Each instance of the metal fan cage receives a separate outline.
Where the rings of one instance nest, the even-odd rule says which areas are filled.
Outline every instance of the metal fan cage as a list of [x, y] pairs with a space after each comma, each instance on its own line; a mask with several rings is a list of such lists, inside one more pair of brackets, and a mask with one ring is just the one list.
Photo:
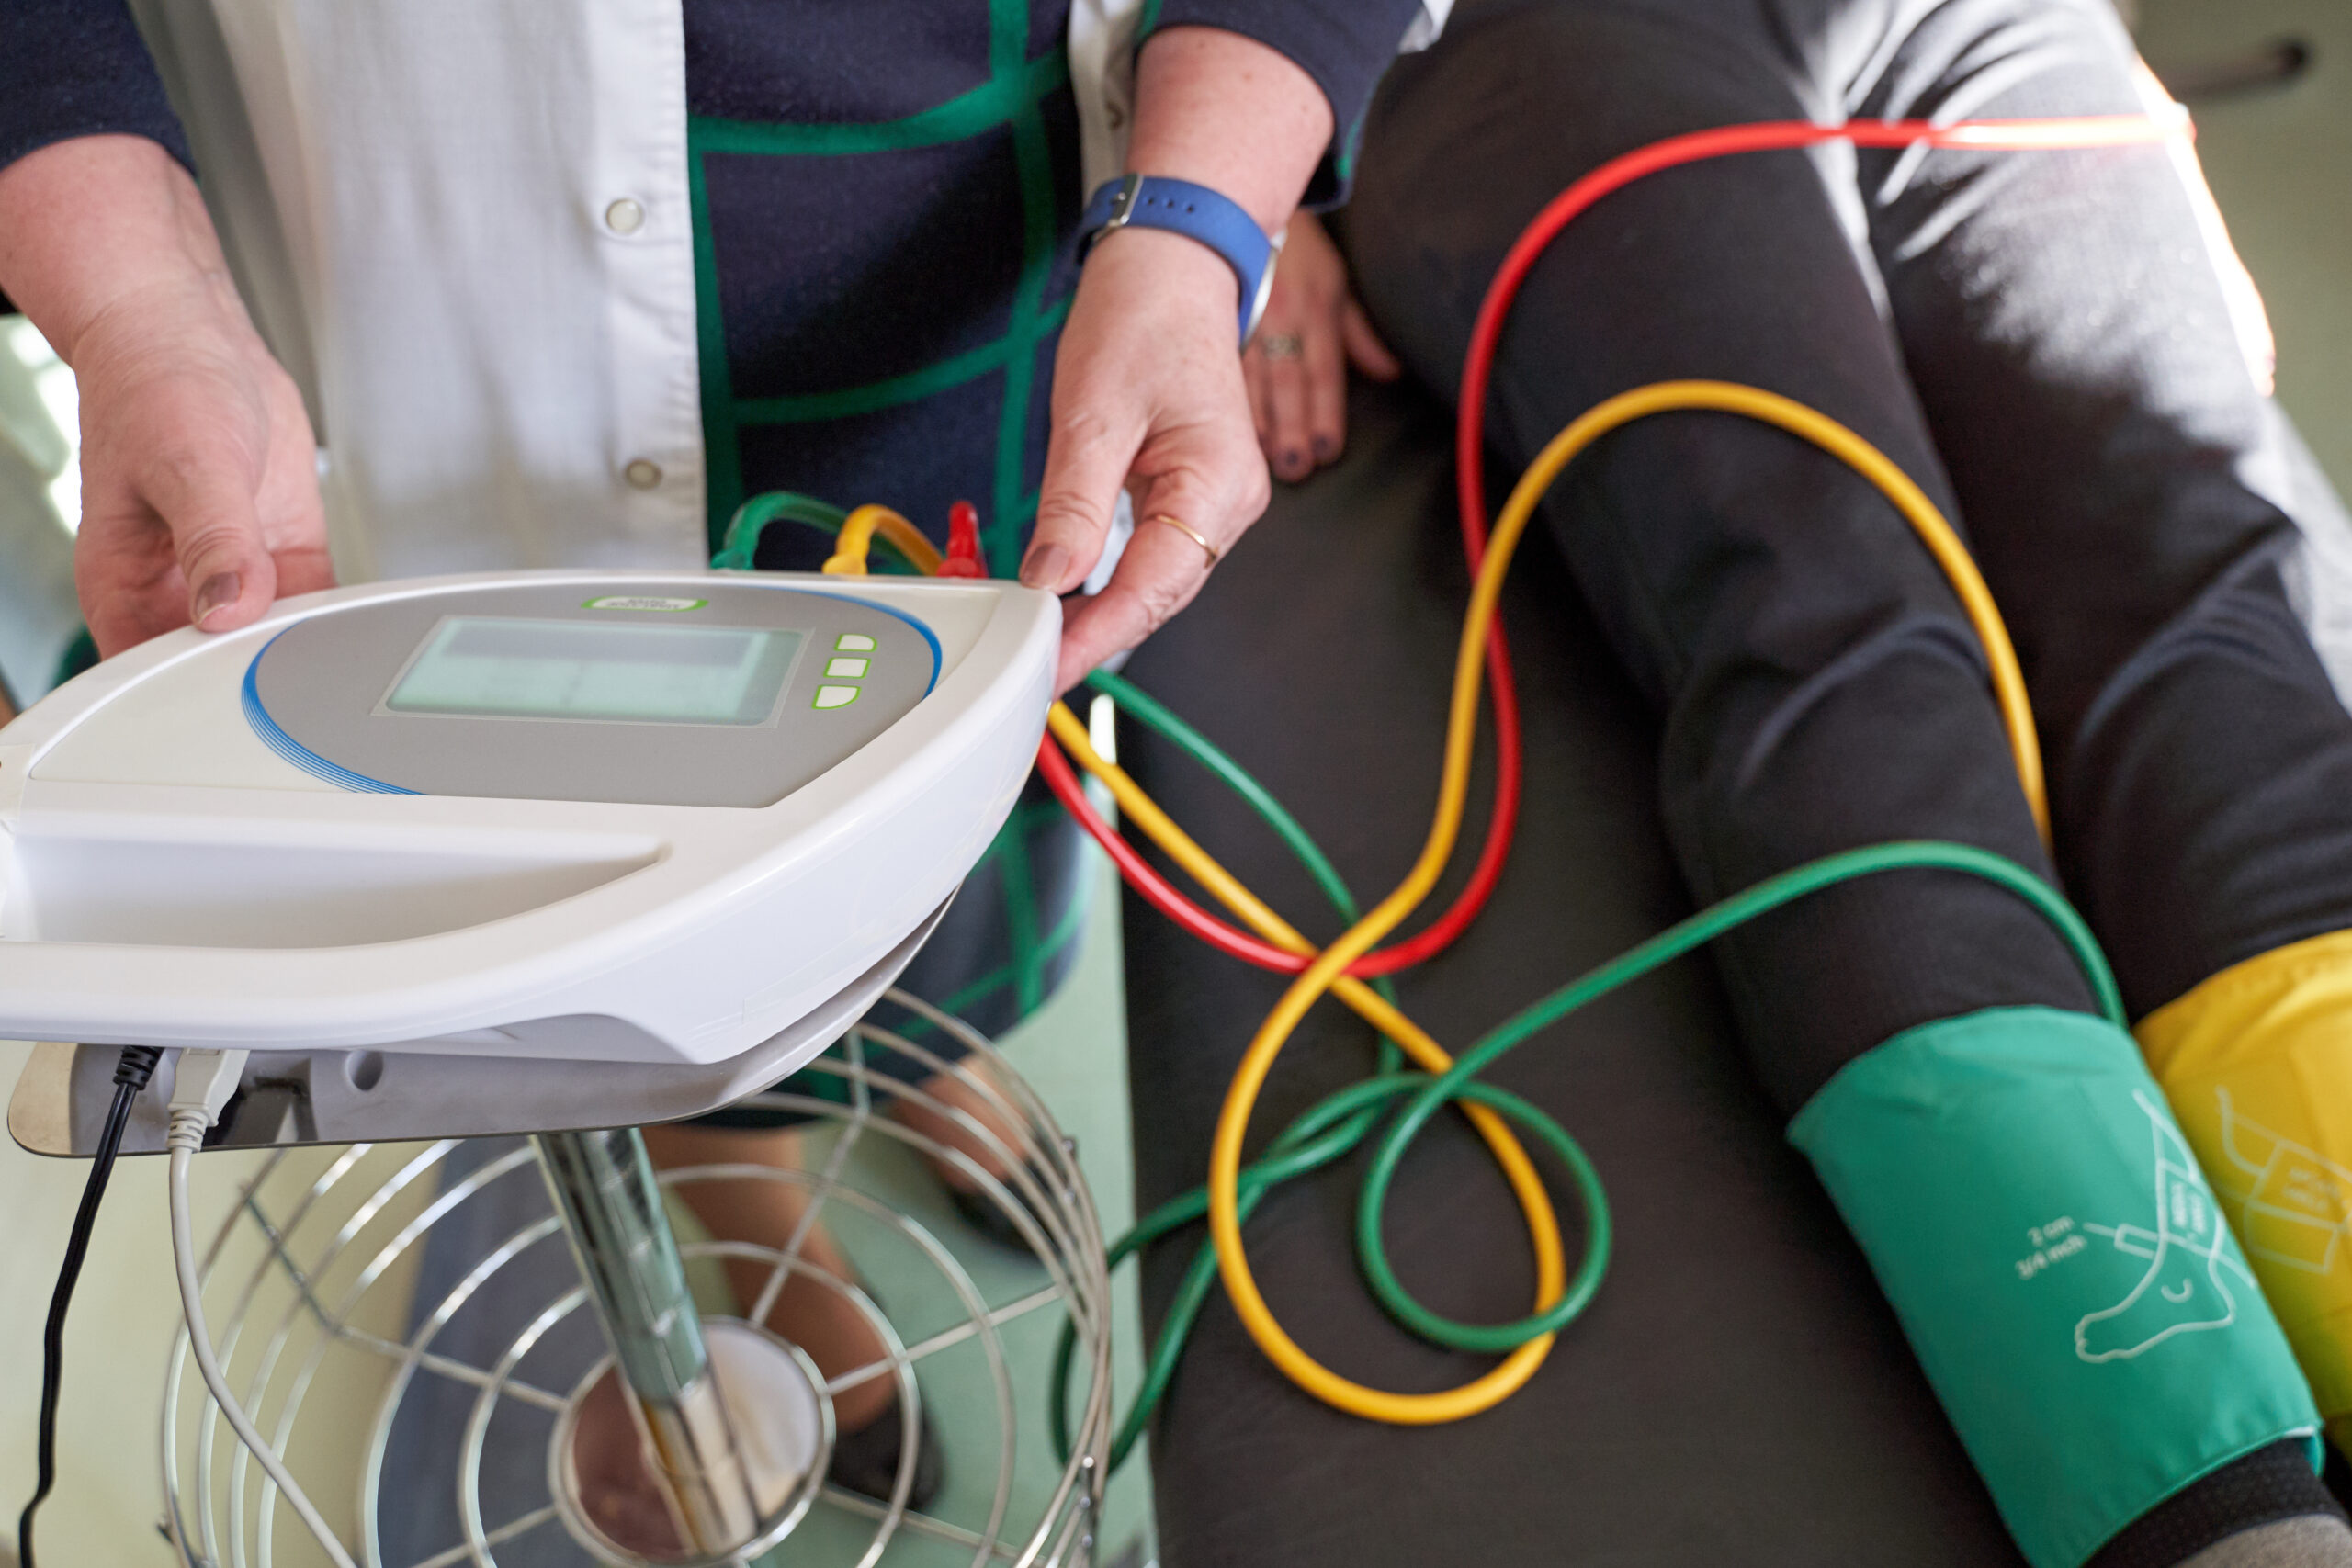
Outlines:
[[[741, 1316], [761, 1323], [788, 1278], [808, 1278], [850, 1301], [889, 1353], [830, 1378], [828, 1396], [878, 1376], [894, 1379], [908, 1450], [928, 1411], [950, 1467], [951, 1487], [926, 1510], [909, 1506], [912, 1462], [900, 1463], [895, 1496], [878, 1501], [826, 1481], [800, 1524], [778, 1546], [734, 1563], [1074, 1568], [1091, 1561], [1111, 1437], [1110, 1302], [1101, 1227], [1075, 1152], [1042, 1102], [978, 1032], [918, 998], [893, 990], [888, 998], [955, 1043], [943, 1052], [866, 1022], [782, 1089], [746, 1101], [808, 1119], [810, 1168], [705, 1165], [662, 1172], [663, 1189], [719, 1180], [780, 1182], [805, 1193], [803, 1216], [782, 1248], [680, 1235], [689, 1271], [731, 1258], [766, 1265], [766, 1288]], [[208, 1313], [222, 1362], [249, 1413], [368, 1568], [550, 1568], [625, 1563], [567, 1517], [547, 1447], [604, 1347], [527, 1142], [450, 1139], [430, 1144], [274, 1151], [244, 1181], [202, 1261]], [[195, 1372], [184, 1330], [172, 1351], [162, 1431], [167, 1533], [193, 1568], [271, 1568], [325, 1560], [217, 1412]], [[962, 1173], [1028, 1245], [1024, 1259], [927, 1208], [916, 1155]], [[860, 1269], [893, 1255], [889, 1289], [876, 1293], [802, 1259], [800, 1249], [821, 1214]], [[1066, 1457], [1053, 1453], [1045, 1403], [1055, 1337], [1066, 1320], [1077, 1337]], [[956, 1127], [966, 1148], [924, 1135], [889, 1112], [918, 1105]], [[978, 1118], [925, 1091], [943, 1074], [956, 1078], [990, 1108]], [[413, 1526], [425, 1514], [449, 1517], [448, 1540], [419, 1549]]]

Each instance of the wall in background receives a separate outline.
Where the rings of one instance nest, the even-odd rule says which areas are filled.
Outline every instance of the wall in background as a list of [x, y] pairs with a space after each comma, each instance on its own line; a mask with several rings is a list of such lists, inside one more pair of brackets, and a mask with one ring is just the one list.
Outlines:
[[2352, 7], [2335, 0], [2138, 0], [2142, 51], [2161, 73], [2176, 79], [2255, 58], [2270, 44], [2291, 38], [2310, 45], [2310, 63], [2299, 79], [2282, 87], [2200, 95], [2190, 104], [2199, 130], [2198, 151], [2236, 245], [2265, 298], [2278, 344], [2278, 396], [2340, 491], [2352, 491]]

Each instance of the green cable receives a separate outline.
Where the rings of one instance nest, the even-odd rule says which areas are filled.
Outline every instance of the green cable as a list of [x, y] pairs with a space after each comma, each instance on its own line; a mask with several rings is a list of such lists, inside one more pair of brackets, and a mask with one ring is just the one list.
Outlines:
[[[1159, 700], [1116, 674], [1097, 671], [1088, 682], [1223, 781], [1272, 829], [1319, 886], [1342, 920], [1351, 926], [1362, 917], [1354, 897], [1328, 856], [1293, 815], [1249, 772]], [[1393, 1041], [1382, 1037], [1374, 1075], [1359, 1085], [1395, 1086], [1366, 1089], [1360, 1098], [1339, 1097], [1313, 1108], [1270, 1145], [1265, 1156], [1240, 1174], [1241, 1214], [1245, 1220], [1269, 1190], [1342, 1156], [1367, 1137], [1379, 1115], [1379, 1102], [1423, 1077], [1401, 1072], [1403, 1052]], [[1143, 1389], [1114, 1439], [1111, 1461], [1114, 1470], [1126, 1459], [1173, 1376], [1193, 1324], [1217, 1280], [1214, 1249], [1204, 1244], [1190, 1265], [1148, 1358]], [[1115, 1266], [1159, 1237], [1205, 1214], [1206, 1190], [1197, 1189], [1162, 1204], [1117, 1240], [1106, 1254], [1106, 1268]], [[1056, 1442], [1068, 1458], [1066, 1392], [1075, 1344], [1075, 1327], [1066, 1325], [1057, 1349], [1049, 1409]], [[1379, 976], [1370, 985], [1393, 1006], [1397, 998], [1391, 978]]]
[[[1866, 847], [1811, 862], [1718, 903], [1545, 997], [1491, 1031], [1441, 1076], [1402, 1070], [1398, 1047], [1384, 1037], [1376, 1073], [1320, 1100], [1283, 1131], [1238, 1178], [1238, 1214], [1245, 1223], [1271, 1190], [1342, 1157], [1368, 1136], [1385, 1101], [1412, 1096], [1379, 1143], [1358, 1202], [1357, 1243], [1361, 1266], [1375, 1296], [1403, 1326], [1435, 1344], [1465, 1351], [1499, 1354], [1568, 1325], [1588, 1306], [1605, 1272], [1612, 1235], [1603, 1186], [1581, 1147], [1558, 1123], [1526, 1101], [1476, 1078], [1490, 1064], [1556, 1021], [1753, 919], [1836, 884], [1896, 869], [1942, 869], [1983, 877], [2023, 897], [2057, 930], [2091, 981], [2104, 1016], [2125, 1027], [2120, 993], [2093, 934], [2064, 897], [2034, 874], [2000, 855], [1962, 844], [1922, 840]], [[1545, 1311], [1507, 1325], [1467, 1325], [1431, 1313], [1408, 1293], [1386, 1258], [1379, 1221], [1403, 1153], [1441, 1107], [1462, 1100], [1488, 1106], [1548, 1146], [1567, 1168], [1586, 1220], [1585, 1258], [1560, 1300]], [[1360, 908], [1336, 867], [1295, 818], [1245, 769], [1155, 697], [1114, 673], [1096, 671], [1088, 682], [1224, 782], [1277, 834], [1346, 923], [1357, 921]], [[1218, 1278], [1215, 1248], [1204, 1243], [1189, 1266], [1148, 1359], [1143, 1387], [1113, 1440], [1111, 1469], [1123, 1464], [1171, 1382], [1190, 1332]], [[812, 497], [774, 491], [747, 502], [731, 519], [715, 568], [749, 570], [762, 529], [778, 518], [836, 533], [847, 513]], [[1108, 1269], [1207, 1212], [1206, 1189], [1198, 1187], [1158, 1207], [1115, 1241], [1105, 1254]], [[1049, 1413], [1057, 1450], [1069, 1453], [1067, 1396], [1076, 1342], [1074, 1325], [1066, 1325], [1057, 1351]], [[1396, 1001], [1393, 984], [1384, 976], [1372, 983], [1384, 998]]]
[[1361, 919], [1353, 896], [1332, 863], [1290, 812], [1252, 775], [1153, 696], [1116, 674], [1098, 670], [1088, 677], [1088, 682], [1216, 775], [1276, 832], [1313, 878], [1341, 918], [1351, 927]]
[[[836, 535], [846, 519], [846, 511], [817, 498], [788, 491], [769, 491], [751, 498], [738, 507], [728, 524], [719, 550], [711, 558], [713, 570], [753, 571], [757, 547], [768, 525], [780, 520], [811, 527], [829, 536]], [[915, 570], [887, 536], [876, 534], [874, 544], [907, 572]]]
[[[1353, 926], [1361, 918], [1358, 904], [1334, 864], [1299, 822], [1252, 774], [1158, 699], [1114, 672], [1098, 670], [1087, 677], [1088, 683], [1205, 767], [1246, 803], [1280, 838], [1317, 884], [1346, 926]], [[1394, 1072], [1403, 1060], [1401, 1047], [1383, 1037], [1380, 1071]], [[1394, 1006], [1398, 1000], [1392, 981], [1385, 975], [1370, 981], [1373, 990]]]
[[1430, 1313], [1408, 1294], [1387, 1262], [1379, 1222], [1390, 1183], [1407, 1147], [1433, 1114], [1493, 1062], [1552, 1023], [1757, 917], [1839, 883], [1901, 868], [1958, 871], [1993, 882], [2024, 899], [2059, 931], [2092, 985], [2103, 1015], [2119, 1028], [2129, 1028], [2120, 989], [2093, 934], [2077, 912], [2042, 879], [2006, 857], [1967, 845], [1928, 840], [1880, 844], [1830, 855], [1788, 871], [1712, 906], [1537, 1001], [1483, 1037], [1443, 1074], [1430, 1078], [1383, 1136], [1361, 1193], [1357, 1219], [1358, 1257], [1374, 1293], [1405, 1327], [1435, 1343], [1455, 1349], [1499, 1353], [1564, 1326], [1582, 1309], [1573, 1291], [1552, 1308], [1509, 1325], [1466, 1325]]
[[[1313, 878], [1346, 925], [1362, 918], [1353, 895], [1328, 856], [1291, 813], [1254, 776], [1158, 699], [1116, 674], [1097, 670], [1088, 682], [1223, 781], [1272, 828]], [[1261, 1160], [1241, 1172], [1241, 1213], [1245, 1221], [1267, 1190], [1343, 1156], [1368, 1135], [1379, 1113], [1378, 1104], [1370, 1101], [1324, 1115], [1329, 1102], [1316, 1108], [1276, 1139]], [[1111, 1468], [1123, 1463], [1171, 1380], [1192, 1325], [1216, 1280], [1215, 1250], [1204, 1244], [1189, 1268], [1148, 1359], [1144, 1386], [1114, 1440]], [[1162, 1204], [1115, 1241], [1105, 1257], [1108, 1269], [1153, 1241], [1206, 1213], [1205, 1189], [1197, 1189]], [[1066, 1461], [1069, 1450], [1066, 1393], [1075, 1344], [1075, 1326], [1066, 1324], [1057, 1348], [1049, 1412], [1056, 1443]], [[1396, 1077], [1404, 1060], [1400, 1047], [1383, 1036], [1372, 1084]], [[1372, 988], [1394, 1006], [1397, 998], [1392, 980], [1382, 976], [1372, 980]]]
[[[1481, 1038], [1442, 1076], [1397, 1070], [1395, 1046], [1384, 1040], [1380, 1071], [1319, 1101], [1283, 1131], [1238, 1180], [1238, 1215], [1245, 1223], [1272, 1188], [1334, 1161], [1360, 1144], [1387, 1100], [1412, 1096], [1378, 1145], [1358, 1204], [1357, 1242], [1361, 1266], [1374, 1294], [1403, 1326], [1435, 1344], [1468, 1351], [1499, 1354], [1566, 1325], [1588, 1307], [1605, 1270], [1612, 1235], [1604, 1190], [1589, 1159], [1566, 1130], [1533, 1106], [1475, 1079], [1492, 1062], [1566, 1015], [1758, 916], [1839, 883], [1897, 869], [1940, 869], [1982, 877], [2019, 896], [2050, 921], [2073, 952], [2109, 1021], [2126, 1026], [2120, 990], [2091, 931], [2063, 897], [2033, 873], [2000, 855], [1963, 844], [1921, 840], [1871, 846], [1826, 857], [1767, 880], [1703, 910], [1532, 1004]], [[1387, 1260], [1379, 1225], [1385, 1197], [1406, 1149], [1439, 1109], [1460, 1100], [1487, 1105], [1534, 1135], [1566, 1165], [1586, 1220], [1585, 1258], [1559, 1303], [1510, 1325], [1465, 1325], [1430, 1313], [1407, 1292]], [[1225, 781], [1282, 837], [1346, 919], [1354, 920], [1354, 899], [1325, 854], [1268, 790], [1166, 706], [1119, 677], [1099, 673], [1090, 681]], [[1171, 1382], [1185, 1342], [1218, 1277], [1214, 1247], [1204, 1244], [1188, 1268], [1147, 1361], [1143, 1385], [1113, 1441], [1110, 1468], [1122, 1465]], [[1206, 1213], [1206, 1189], [1197, 1188], [1159, 1206], [1109, 1247], [1105, 1267], [1114, 1267], [1153, 1241]], [[1049, 1418], [1057, 1450], [1069, 1453], [1068, 1389], [1075, 1346], [1074, 1326], [1066, 1325], [1054, 1363]]]

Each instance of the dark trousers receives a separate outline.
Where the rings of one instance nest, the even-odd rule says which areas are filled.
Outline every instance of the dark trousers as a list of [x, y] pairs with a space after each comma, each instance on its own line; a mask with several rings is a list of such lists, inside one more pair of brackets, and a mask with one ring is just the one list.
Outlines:
[[[2177, 154], [2164, 147], [2054, 152], [1858, 152], [1838, 146], [1726, 158], [1648, 177], [1578, 219], [1538, 264], [1509, 321], [1489, 405], [1495, 504], [1519, 467], [1576, 412], [1638, 383], [1695, 376], [1753, 383], [1811, 403], [1882, 446], [1962, 529], [2007, 617], [2029, 681], [2050, 776], [2058, 873], [2107, 945], [2135, 1018], [2234, 962], [2352, 922], [2352, 726], [2289, 600], [2298, 529], [2276, 494], [2291, 437], [2250, 369]], [[2007, 752], [1977, 640], [1939, 570], [1874, 488], [1806, 443], [1727, 414], [1658, 416], [1609, 436], [1557, 486], [1543, 513], [1618, 654], [1664, 719], [1660, 806], [1685, 877], [1703, 902], [1820, 854], [1889, 838], [1959, 839], [2048, 870]], [[1399, 64], [1370, 118], [1345, 238], [1363, 298], [1416, 373], [1453, 389], [1478, 299], [1512, 237], [1551, 195], [1608, 157], [1675, 132], [1754, 119], [2104, 114], [2141, 110], [2130, 43], [2105, 0], [1503, 0], [1464, 7], [1436, 51]], [[1843, 1063], [1907, 1027], [1994, 1005], [2090, 1006], [2085, 981], [2049, 929], [2010, 896], [1955, 874], [1906, 871], [1820, 895], [1715, 945], [1745, 1042], [1781, 1111], [1793, 1113]]]

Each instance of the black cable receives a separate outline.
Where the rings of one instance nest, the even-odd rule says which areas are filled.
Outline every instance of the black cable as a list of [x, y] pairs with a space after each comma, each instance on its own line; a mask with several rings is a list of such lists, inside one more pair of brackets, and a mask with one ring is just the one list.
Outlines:
[[31, 1532], [35, 1512], [54, 1486], [56, 1420], [61, 1393], [64, 1327], [70, 1302], [83, 1265], [97, 1214], [134, 1101], [149, 1082], [162, 1052], [154, 1047], [124, 1047], [113, 1076], [116, 1089], [73, 1225], [49, 1310], [43, 1344], [43, 1378], [40, 1407], [37, 1491], [20, 1516], [17, 1530], [18, 1568], [36, 1568]]

